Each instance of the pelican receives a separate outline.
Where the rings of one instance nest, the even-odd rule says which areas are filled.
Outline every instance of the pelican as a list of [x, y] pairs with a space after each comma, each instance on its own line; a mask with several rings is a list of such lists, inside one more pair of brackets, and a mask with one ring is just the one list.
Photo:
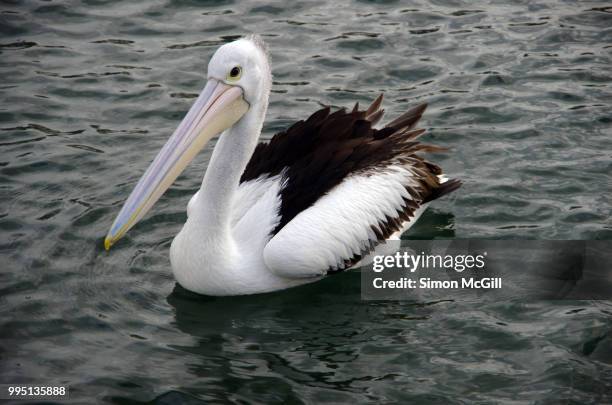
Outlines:
[[318, 280], [329, 274], [360, 266], [378, 245], [388, 239], [398, 239], [419, 217], [430, 202], [457, 189], [461, 182], [444, 177], [440, 168], [418, 154], [444, 149], [416, 141], [425, 130], [414, 128], [425, 110], [426, 104], [417, 106], [380, 128], [374, 128], [383, 115], [381, 94], [367, 109], [360, 110], [357, 103], [352, 110], [323, 108], [274, 136], [268, 143], [258, 143], [268, 104], [272, 78], [267, 48], [260, 36], [250, 35], [219, 47], [209, 62], [206, 85], [182, 121], [136, 185], [112, 225], [104, 241], [106, 251], [143, 217], [211, 138], [219, 135], [200, 188], [188, 202], [186, 222], [171, 244], [170, 259], [174, 276], [181, 286], [196, 293], [219, 296], [261, 293], [284, 289]]

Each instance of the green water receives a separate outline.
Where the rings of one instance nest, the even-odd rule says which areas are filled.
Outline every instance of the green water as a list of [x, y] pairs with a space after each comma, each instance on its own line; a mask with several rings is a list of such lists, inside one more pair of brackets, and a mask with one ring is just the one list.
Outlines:
[[383, 91], [388, 120], [420, 101], [430, 103], [422, 123], [430, 132], [425, 139], [450, 148], [451, 153], [432, 156], [452, 175], [464, 180], [464, 186], [450, 197], [437, 201], [410, 232], [412, 238], [612, 239], [611, 203], [612, 179], [612, 8], [606, 2], [566, 1], [473, 2], [454, 0], [395, 2], [236, 2], [162, 1], [107, 2], [11, 1], [0, 4], [0, 261], [0, 383], [69, 384], [74, 402], [154, 403], [243, 402], [350, 402], [441, 403], [488, 402], [585, 403], [612, 402], [612, 305], [610, 301], [504, 302], [476, 306], [460, 301], [424, 302], [369, 302], [360, 300], [359, 273], [345, 273], [305, 287], [261, 296], [216, 299], [195, 296], [177, 287], [169, 270], [168, 247], [184, 221], [187, 201], [198, 188], [212, 148], [203, 152], [137, 227], [108, 254], [102, 248], [103, 238], [128, 193], [204, 85], [207, 61], [219, 45], [251, 31], [262, 34], [271, 48], [274, 82], [264, 139], [325, 104], [344, 106], [367, 102]]

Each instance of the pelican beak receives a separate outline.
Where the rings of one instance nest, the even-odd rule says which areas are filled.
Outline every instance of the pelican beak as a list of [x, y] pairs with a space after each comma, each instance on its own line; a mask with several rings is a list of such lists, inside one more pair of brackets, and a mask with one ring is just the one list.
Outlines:
[[234, 125], [248, 111], [249, 105], [244, 99], [242, 89], [237, 86], [231, 86], [210, 78], [205, 87], [181, 123], [155, 158], [130, 195], [112, 225], [104, 241], [106, 251], [115, 243], [144, 216], [210, 139]]

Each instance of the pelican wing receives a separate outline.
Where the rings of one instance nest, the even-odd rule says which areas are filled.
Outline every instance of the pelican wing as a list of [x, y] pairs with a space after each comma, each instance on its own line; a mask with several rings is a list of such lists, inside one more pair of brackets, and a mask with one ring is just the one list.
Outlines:
[[458, 180], [440, 182], [441, 169], [416, 153], [444, 150], [438, 147], [421, 143], [416, 140], [425, 130], [413, 129], [427, 106], [423, 104], [413, 108], [381, 129], [372, 128], [384, 113], [380, 108], [382, 95], [367, 110], [359, 110], [357, 105], [350, 113], [343, 109], [331, 113], [329, 107], [319, 110], [306, 120], [298, 122], [285, 131], [274, 136], [269, 143], [259, 144], [241, 179], [244, 182], [258, 178], [281, 175], [279, 220], [264, 251], [264, 259], [270, 270], [287, 277], [309, 277], [346, 269], [353, 265], [380, 242], [405, 229], [428, 202], [452, 191], [461, 186]]

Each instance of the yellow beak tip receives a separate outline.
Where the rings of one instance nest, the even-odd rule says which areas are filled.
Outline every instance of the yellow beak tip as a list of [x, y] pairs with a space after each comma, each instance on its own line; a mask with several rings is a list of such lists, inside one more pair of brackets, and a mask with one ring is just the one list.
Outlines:
[[104, 247], [106, 251], [109, 251], [113, 243], [109, 237], [106, 237], [104, 241]]

